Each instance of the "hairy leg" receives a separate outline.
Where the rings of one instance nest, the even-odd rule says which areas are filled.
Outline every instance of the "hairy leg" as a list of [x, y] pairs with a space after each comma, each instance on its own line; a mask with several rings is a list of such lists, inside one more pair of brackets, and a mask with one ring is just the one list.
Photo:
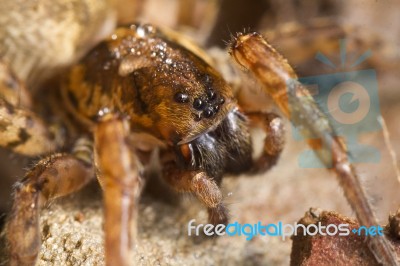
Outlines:
[[253, 165], [250, 171], [253, 172], [264, 172], [268, 170], [276, 164], [283, 149], [285, 141], [285, 134], [283, 122], [281, 118], [277, 115], [273, 113], [259, 113], [253, 112], [245, 114], [250, 118], [250, 124], [256, 127], [260, 127], [266, 134], [264, 141], [262, 153], [260, 157], [255, 161], [254, 160]]
[[140, 177], [142, 173], [140, 163], [136, 156], [131, 150], [128, 143], [129, 130], [127, 125], [124, 120], [118, 118], [110, 115], [102, 118], [95, 129], [95, 143], [97, 155], [97, 161], [100, 172], [98, 177], [104, 191], [105, 220], [104, 224], [105, 238], [106, 265], [128, 265], [129, 253], [136, 235], [136, 226], [138, 206], [138, 200], [142, 186]]
[[[228, 115], [216, 132], [218, 139], [222, 142], [222, 146], [215, 146], [220, 153], [222, 148], [226, 149], [226, 170], [232, 174], [248, 173], [252, 174], [264, 172], [268, 170], [276, 164], [283, 149], [285, 141], [284, 126], [282, 119], [277, 115], [273, 113], [251, 112], [253, 111], [235, 111]], [[262, 129], [266, 135], [263, 141], [261, 155], [257, 158], [252, 158], [253, 148], [257, 145], [252, 144], [249, 127]]]
[[223, 199], [222, 194], [215, 180], [209, 177], [206, 172], [200, 171], [180, 170], [175, 163], [171, 162], [163, 164], [163, 177], [170, 186], [179, 192], [189, 192], [194, 194], [207, 208], [209, 216], [209, 222], [213, 224], [227, 224], [228, 220], [228, 213], [222, 201]]
[[10, 250], [10, 265], [34, 265], [40, 250], [41, 240], [39, 225], [39, 217], [40, 207], [52, 199], [72, 193], [78, 190], [88, 183], [95, 175], [92, 163], [92, 148], [88, 146], [88, 142], [81, 139], [77, 142], [72, 154], [56, 154], [40, 161], [30, 170], [22, 180], [15, 185], [14, 201], [10, 215], [7, 222], [7, 238]]
[[[321, 160], [328, 168], [332, 167], [338, 178], [340, 184], [349, 203], [355, 212], [358, 219], [363, 226], [372, 226], [377, 225], [377, 221], [360, 182], [358, 175], [353, 165], [349, 162], [346, 147], [335, 137], [334, 130], [326, 117], [323, 113], [317, 106], [309, 92], [303, 85], [296, 81], [297, 76], [294, 71], [285, 58], [276, 51], [257, 33], [251, 33], [244, 35], [240, 35], [233, 41], [230, 53], [238, 63], [247, 69], [249, 69], [263, 86], [264, 91], [270, 96], [285, 115], [290, 118], [292, 123], [299, 128], [300, 132], [308, 138], [320, 138], [323, 146], [318, 155]], [[387, 265], [397, 265], [397, 258], [390, 244], [384, 236], [368, 237], [370, 249], [374, 254], [377, 262]], [[327, 155], [333, 154], [332, 159]]]

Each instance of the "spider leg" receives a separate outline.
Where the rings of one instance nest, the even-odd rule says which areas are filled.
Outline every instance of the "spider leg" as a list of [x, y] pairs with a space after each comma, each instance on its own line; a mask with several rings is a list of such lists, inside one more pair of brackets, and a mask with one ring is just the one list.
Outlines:
[[[250, 70], [264, 87], [266, 93], [273, 99], [276, 104], [287, 117], [291, 119], [292, 123], [299, 128], [301, 133], [309, 138], [310, 136], [321, 138], [323, 147], [318, 155], [322, 162], [326, 164], [328, 168], [332, 167], [336, 174], [346, 197], [361, 224], [368, 227], [377, 225], [378, 224], [361, 184], [355, 169], [348, 159], [346, 148], [335, 136], [334, 131], [327, 118], [317, 106], [306, 88], [296, 81], [296, 74], [285, 58], [277, 52], [257, 33], [251, 33], [244, 35], [239, 35], [232, 43], [230, 53], [239, 64], [245, 68]], [[390, 244], [385, 237], [377, 236], [368, 238], [370, 250], [373, 252], [377, 261], [385, 265], [397, 265], [397, 258]], [[332, 158], [326, 155], [329, 154], [333, 154]]]
[[105, 238], [106, 265], [127, 265], [129, 256], [130, 249], [136, 236], [136, 227], [138, 204], [138, 200], [142, 186], [140, 178], [142, 170], [137, 157], [131, 150], [128, 144], [129, 129], [124, 120], [110, 115], [103, 117], [96, 127], [94, 133], [97, 158], [96, 161], [99, 167], [100, 173], [98, 177], [100, 183], [104, 191], [105, 220], [104, 224]]
[[81, 139], [77, 141], [72, 154], [56, 154], [48, 157], [38, 162], [26, 175], [22, 180], [15, 185], [14, 200], [10, 215], [7, 222], [7, 235], [10, 251], [10, 265], [34, 265], [40, 250], [41, 240], [39, 225], [39, 213], [41, 206], [54, 199], [74, 192], [78, 190], [88, 183], [95, 175], [92, 163], [92, 148], [88, 144], [86, 140]]
[[0, 63], [0, 146], [10, 149], [15, 152], [25, 155], [32, 156], [45, 154], [54, 151], [59, 141], [55, 135], [49, 129], [41, 119], [32, 112], [27, 110], [30, 105], [29, 97], [24, 86], [16, 77], [5, 65]]
[[[277, 114], [270, 112], [251, 111], [241, 108], [244, 111], [236, 110], [229, 114], [216, 132], [220, 141], [220, 146], [215, 147], [221, 154], [225, 149], [226, 159], [225, 171], [231, 174], [236, 175], [243, 173], [252, 174], [262, 173], [267, 171], [276, 164], [283, 149], [285, 141], [285, 133], [283, 120]], [[248, 130], [252, 127], [258, 128], [264, 131], [265, 137], [262, 146], [261, 154], [256, 159], [252, 156], [254, 147], [259, 145], [252, 145], [251, 132]], [[241, 103], [239, 99], [239, 107]]]
[[179, 168], [176, 164], [172, 162], [163, 164], [163, 177], [170, 186], [179, 192], [189, 192], [194, 194], [200, 202], [201, 202], [207, 207], [209, 218], [209, 222], [214, 225], [219, 224], [227, 224], [228, 220], [228, 212], [222, 201], [223, 199], [221, 191], [215, 180], [209, 177], [206, 172], [201, 171], [181, 170]]
[[284, 125], [282, 120], [277, 114], [271, 113], [264, 113], [252, 112], [246, 114], [250, 119], [250, 123], [257, 127], [260, 127], [266, 134], [264, 141], [262, 153], [260, 157], [254, 162], [250, 171], [258, 173], [266, 171], [276, 164], [282, 151], [284, 147], [285, 139], [285, 134]]

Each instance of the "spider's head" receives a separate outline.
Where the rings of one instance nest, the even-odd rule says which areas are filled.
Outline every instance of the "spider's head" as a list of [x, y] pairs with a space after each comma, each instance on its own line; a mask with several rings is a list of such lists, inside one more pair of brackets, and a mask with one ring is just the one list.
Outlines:
[[144, 114], [142, 116], [149, 117], [146, 127], [151, 129], [153, 134], [172, 144], [180, 144], [189, 142], [202, 134], [215, 128], [236, 105], [233, 94], [231, 89], [218, 72], [207, 63], [207, 59], [199, 52], [199, 48], [181, 44], [178, 37], [172, 37], [158, 31], [153, 31], [140, 40], [143, 44], [140, 48], [136, 45], [134, 49], [137, 53], [131, 53], [122, 59], [119, 66], [119, 74], [130, 79], [134, 86], [137, 94], [135, 98], [140, 100], [134, 104], [144, 107], [138, 111]]
[[200, 135], [215, 129], [231, 110], [237, 107], [232, 91], [230, 87], [215, 70], [201, 62], [190, 61], [191, 66], [186, 62], [173, 61], [172, 66], [166, 69], [162, 66], [151, 67], [139, 70], [135, 73], [135, 83], [140, 89], [141, 98], [147, 111], [146, 115], [151, 118], [153, 134], [158, 135], [166, 141], [172, 144], [179, 144], [186, 143], [191, 141]]
[[105, 112], [116, 112], [129, 117], [132, 131], [148, 133], [170, 144], [177, 144], [188, 143], [200, 135], [213, 130], [227, 115], [231, 111], [236, 108], [236, 103], [231, 89], [218, 72], [207, 63], [200, 54], [179, 44], [177, 39], [172, 39], [161, 33], [150, 25], [144, 26], [133, 25], [129, 27], [119, 28], [110, 38], [97, 46], [76, 66], [70, 71], [66, 88], [63, 92], [70, 109], [81, 120], [94, 122], [98, 121]]

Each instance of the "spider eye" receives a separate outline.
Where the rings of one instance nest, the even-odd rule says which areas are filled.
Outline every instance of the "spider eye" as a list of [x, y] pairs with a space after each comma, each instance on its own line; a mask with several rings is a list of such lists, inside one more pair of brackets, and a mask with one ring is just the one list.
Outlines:
[[209, 99], [210, 100], [214, 100], [216, 98], [216, 94], [212, 89], [208, 89], [206, 92], [207, 96]]
[[203, 102], [200, 98], [196, 98], [193, 103], [193, 107], [197, 110], [202, 110], [205, 106], [204, 100]]
[[214, 111], [212, 107], [208, 107], [203, 111], [203, 115], [205, 118], [209, 118], [214, 115]]
[[189, 96], [187, 94], [181, 93], [176, 93], [174, 97], [175, 101], [179, 103], [187, 103], [189, 100]]

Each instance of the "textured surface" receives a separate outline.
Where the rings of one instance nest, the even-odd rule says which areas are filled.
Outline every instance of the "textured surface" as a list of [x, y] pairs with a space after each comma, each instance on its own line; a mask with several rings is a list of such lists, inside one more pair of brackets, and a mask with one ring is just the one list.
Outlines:
[[[291, 265], [322, 265], [326, 264], [345, 265], [379, 265], [375, 260], [372, 253], [368, 250], [368, 246], [365, 240], [364, 236], [360, 236], [355, 234], [351, 234], [345, 237], [336, 235], [332, 236], [323, 236], [319, 235], [311, 236], [304, 236], [301, 230], [297, 235], [292, 237], [293, 241], [291, 257]], [[312, 224], [325, 226], [332, 225], [349, 224], [349, 230], [357, 230], [360, 226], [354, 219], [350, 219], [334, 212], [321, 211], [315, 210], [309, 210], [299, 222], [299, 224], [308, 225]], [[395, 251], [400, 254], [400, 241], [389, 235], [390, 242], [395, 247]]]
[[[139, 220], [139, 237], [132, 260], [139, 265], [190, 265], [214, 265], [225, 264], [248, 265], [289, 265], [292, 240], [283, 241], [274, 237], [258, 237], [247, 242], [243, 237], [224, 237], [213, 239], [187, 237], [187, 223], [192, 219], [196, 219], [197, 223], [206, 222], [206, 212], [195, 199], [185, 197], [179, 205], [169, 205], [146, 196], [140, 205]], [[311, 207], [318, 207], [328, 210], [333, 210], [351, 217], [352, 213], [349, 208], [333, 175], [322, 169], [303, 169], [297, 166], [298, 153], [306, 149], [305, 143], [296, 143], [289, 132], [287, 136], [288, 143], [278, 164], [272, 171], [263, 175], [252, 177], [226, 178], [223, 183], [224, 193], [231, 212], [231, 220], [243, 223], [254, 223], [260, 220], [267, 223], [281, 221], [285, 223], [294, 223]], [[43, 246], [38, 265], [103, 265], [103, 246], [101, 191], [95, 183], [78, 194], [56, 201], [42, 211], [42, 222]], [[379, 164], [361, 164], [357, 165], [376, 211], [382, 223], [386, 223], [388, 213], [396, 210], [400, 201], [399, 187], [381, 132], [375, 132], [360, 136], [360, 141], [373, 145], [379, 149], [382, 157]], [[398, 73], [394, 71], [382, 70], [378, 74], [382, 115], [386, 118], [395, 148], [400, 146], [400, 129], [397, 118], [400, 108], [397, 103], [400, 99], [398, 88]], [[374, 22], [366, 18], [370, 12], [375, 11], [374, 1], [366, 1], [365, 9], [347, 8], [345, 19], [367, 27]], [[1, 205], [9, 205], [10, 185], [14, 180], [2, 180]], [[13, 161], [12, 165], [5, 163], [10, 167], [19, 169], [19, 173], [6, 174], [12, 178], [20, 176], [23, 168], [18, 165], [20, 159], [6, 155], [1, 162]], [[395, 30], [386, 21], [382, 23], [388, 35]], [[6, 262], [4, 248], [0, 248], [0, 264]], [[356, 10], [358, 16], [352, 16]]]
[[110, 7], [112, 1], [74, 1], [60, 0], [56, 6], [53, 1], [41, 0], [39, 1], [3, 1], [0, 5], [0, 26], [0, 34], [2, 38], [0, 42], [0, 53], [4, 61], [10, 64], [11, 68], [19, 78], [25, 81], [32, 87], [36, 86], [38, 82], [49, 76], [49, 70], [53, 71], [57, 68], [64, 67], [74, 61], [80, 55], [86, 51], [88, 47], [108, 34], [115, 25], [115, 14]]

